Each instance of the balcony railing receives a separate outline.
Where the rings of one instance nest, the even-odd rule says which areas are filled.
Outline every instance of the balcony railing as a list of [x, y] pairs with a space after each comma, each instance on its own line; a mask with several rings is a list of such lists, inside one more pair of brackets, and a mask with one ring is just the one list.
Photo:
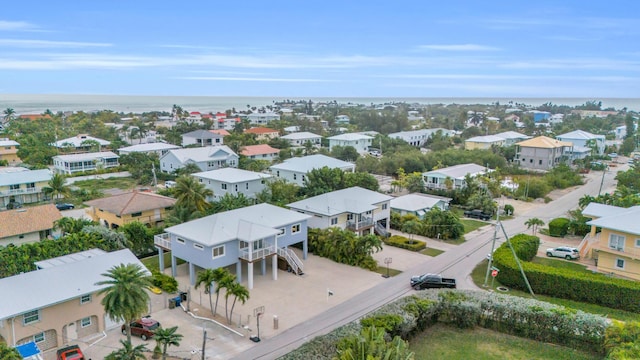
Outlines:
[[251, 251], [247, 248], [240, 250], [239, 257], [244, 260], [249, 261], [259, 260], [267, 256], [274, 254], [276, 251], [275, 246], [269, 244], [269, 246]]
[[42, 188], [37, 187], [33, 187], [31, 188], [23, 188], [8, 190], [0, 191], [0, 196], [4, 196], [16, 195], [42, 193]]
[[593, 250], [598, 251], [606, 252], [612, 254], [620, 256], [629, 257], [635, 259], [640, 259], [640, 248], [636, 248], [631, 246], [626, 246], [621, 249], [617, 249], [611, 248], [607, 245], [604, 245], [600, 243], [596, 243], [592, 248]]
[[162, 215], [160, 214], [156, 214], [158, 215], [143, 216], [139, 216], [135, 217], [127, 218], [122, 222], [124, 223], [139, 222], [144, 224], [148, 223], [152, 224], [159, 221], [163, 221], [164, 219]]
[[359, 221], [353, 220], [348, 220], [346, 226], [348, 230], [359, 230], [368, 227], [373, 226], [373, 219], [371, 218], [364, 218]]
[[171, 249], [170, 235], [167, 233], [163, 233], [154, 236], [154, 245], [155, 245], [168, 250], [172, 250]]

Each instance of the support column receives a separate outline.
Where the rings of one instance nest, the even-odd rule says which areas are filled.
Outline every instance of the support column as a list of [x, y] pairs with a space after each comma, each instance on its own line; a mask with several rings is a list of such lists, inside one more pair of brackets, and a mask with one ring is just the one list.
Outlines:
[[172, 252], [171, 258], [172, 274], [172, 275], [174, 278], [177, 277], [177, 264], [176, 257], [175, 257]]
[[164, 263], [164, 251], [162, 248], [158, 247], [157, 246], [158, 251], [159, 261], [159, 271], [162, 273], [164, 273], [165, 266]]
[[238, 283], [242, 283], [242, 261], [239, 260], [236, 264], [236, 275], [237, 281]]
[[192, 262], [189, 262], [188, 264], [190, 284], [193, 286], [195, 286], [196, 277], [195, 268]]
[[253, 264], [254, 263], [250, 262], [248, 264], [248, 289], [253, 289]]
[[274, 254], [272, 257], [272, 278], [273, 280], [277, 280], [278, 268], [278, 258], [277, 254]]
[[303, 242], [303, 259], [306, 260], [308, 255], [308, 238], [305, 238]]
[[261, 272], [262, 276], [266, 275], [266, 258], [263, 258], [261, 261]]

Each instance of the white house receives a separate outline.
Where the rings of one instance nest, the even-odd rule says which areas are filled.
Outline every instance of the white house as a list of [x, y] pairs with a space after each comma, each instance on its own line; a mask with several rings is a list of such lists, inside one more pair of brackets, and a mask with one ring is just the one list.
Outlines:
[[344, 171], [351, 172], [355, 172], [355, 164], [319, 154], [309, 156], [286, 159], [283, 163], [273, 165], [269, 168], [272, 175], [294, 183], [300, 186], [304, 186], [304, 183], [306, 174], [314, 169], [320, 169], [324, 167], [332, 168], [338, 168]]
[[246, 115], [247, 120], [249, 121], [251, 125], [265, 125], [272, 121], [280, 119], [280, 115], [276, 113], [270, 112], [266, 112], [268, 113], [253, 113]]
[[93, 137], [86, 134], [79, 134], [77, 136], [57, 141], [51, 144], [53, 146], [59, 149], [69, 149], [74, 152], [89, 151], [95, 146], [95, 142], [99, 144], [100, 150], [104, 147], [111, 146], [109, 141]]
[[353, 231], [361, 235], [376, 233], [384, 235], [388, 232], [390, 224], [390, 202], [393, 197], [359, 187], [352, 187], [323, 194], [295, 202], [287, 205], [291, 209], [312, 216], [308, 221], [308, 227], [324, 229], [331, 227], [336, 227]]
[[411, 193], [393, 198], [390, 202], [391, 211], [399, 213], [401, 215], [412, 214], [421, 218], [423, 216], [429, 211], [434, 208], [438, 208], [441, 210], [448, 210], [451, 199], [443, 197], [432, 195], [417, 193]]
[[187, 148], [170, 150], [160, 158], [161, 172], [172, 173], [190, 163], [194, 163], [203, 171], [213, 170], [225, 167], [238, 167], [238, 155], [225, 144], [220, 146], [212, 146], [191, 148]]
[[446, 136], [452, 136], [456, 133], [454, 131], [442, 128], [436, 128], [432, 129], [422, 129], [409, 131], [405, 131], [394, 133], [389, 134], [388, 137], [390, 138], [403, 140], [413, 146], [418, 147], [423, 147], [425, 143], [431, 136], [439, 131]]
[[358, 153], [366, 153], [371, 145], [372, 145], [373, 137], [367, 135], [355, 133], [349, 133], [333, 136], [328, 138], [329, 142], [329, 148], [330, 152], [335, 146], [347, 147], [348, 146], [355, 148]]
[[213, 192], [213, 197], [206, 200], [213, 201], [217, 201], [227, 194], [235, 195], [242, 194], [248, 198], [255, 199], [257, 194], [264, 190], [266, 180], [272, 177], [272, 175], [234, 168], [222, 168], [214, 170], [191, 174], [202, 184]]
[[105, 152], [83, 153], [67, 155], [58, 155], [53, 157], [54, 171], [58, 173], [69, 174], [80, 172], [97, 170], [100, 165], [104, 169], [106, 169], [119, 166], [119, 156], [112, 152]]
[[280, 150], [272, 147], [267, 144], [260, 144], [256, 145], [252, 145], [246, 146], [241, 149], [241, 155], [245, 156], [250, 159], [255, 160], [263, 160], [272, 162], [278, 158]]
[[515, 145], [515, 143], [525, 140], [529, 139], [532, 137], [513, 131], [508, 131], [500, 133], [494, 135], [502, 138], [505, 140], [504, 145], [505, 146], [510, 146]]
[[593, 150], [595, 150], [597, 155], [603, 155], [605, 147], [605, 135], [597, 135], [581, 130], [577, 130], [556, 136], [556, 139], [561, 141], [573, 143], [573, 149], [574, 153], [581, 152], [585, 152], [585, 148], [588, 155]]
[[186, 147], [191, 145], [195, 145], [203, 147], [206, 146], [219, 145], [223, 145], [223, 136], [218, 134], [213, 133], [209, 131], [200, 129], [182, 135], [182, 146]]
[[[464, 188], [466, 184], [465, 176], [468, 175], [472, 177], [483, 175], [491, 171], [485, 167], [477, 164], [469, 163], [471, 164], [462, 164], [445, 168], [430, 171], [423, 173], [423, 179], [426, 187], [430, 189], [451, 190]], [[447, 183], [448, 179], [450, 179], [450, 188]]]
[[340, 125], [346, 125], [350, 123], [350, 119], [349, 116], [345, 115], [339, 115], [335, 117], [335, 124]]
[[305, 146], [306, 143], [309, 142], [315, 147], [321, 147], [321, 142], [322, 136], [313, 133], [307, 132], [297, 132], [282, 136], [281, 139], [287, 140], [291, 145], [293, 147], [300, 147]]
[[149, 143], [129, 146], [118, 149], [118, 153], [121, 155], [128, 155], [133, 153], [137, 153], [156, 154], [160, 157], [170, 150], [177, 149], [181, 147], [176, 145], [159, 142], [156, 143]]

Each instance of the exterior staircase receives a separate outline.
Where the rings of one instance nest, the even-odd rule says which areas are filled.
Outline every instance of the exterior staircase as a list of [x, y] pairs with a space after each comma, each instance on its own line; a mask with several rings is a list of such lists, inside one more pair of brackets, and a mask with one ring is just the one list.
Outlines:
[[278, 256], [286, 260], [292, 271], [294, 273], [297, 275], [304, 275], [304, 266], [302, 262], [292, 249], [286, 248], [277, 248], [277, 252]]
[[389, 233], [384, 226], [380, 225], [379, 223], [375, 223], [374, 230], [378, 235], [385, 237], [389, 237], [390, 234]]

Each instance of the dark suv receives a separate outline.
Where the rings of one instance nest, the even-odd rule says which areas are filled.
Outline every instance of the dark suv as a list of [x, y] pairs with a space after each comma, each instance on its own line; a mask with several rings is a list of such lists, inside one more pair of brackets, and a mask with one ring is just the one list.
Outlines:
[[[144, 341], [154, 336], [154, 331], [161, 327], [159, 322], [150, 318], [141, 318], [130, 323], [131, 330], [131, 334], [136, 336], [140, 336]], [[121, 330], [124, 336], [126, 334], [126, 329], [125, 325], [122, 325]]]
[[491, 214], [487, 214], [483, 212], [484, 211], [477, 209], [473, 209], [475, 210], [469, 210], [464, 212], [464, 216], [469, 218], [473, 218], [482, 220], [487, 221], [491, 219]]

